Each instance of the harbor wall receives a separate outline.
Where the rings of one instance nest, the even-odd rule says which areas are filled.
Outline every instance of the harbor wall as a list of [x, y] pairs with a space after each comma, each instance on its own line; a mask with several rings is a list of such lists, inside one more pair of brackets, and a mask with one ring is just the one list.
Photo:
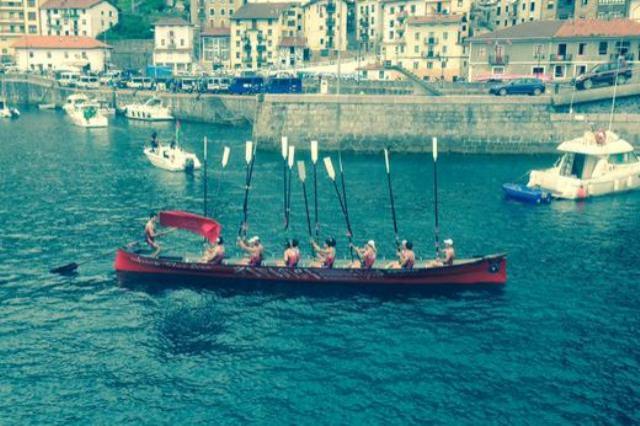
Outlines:
[[[548, 97], [443, 96], [439, 97], [372, 95], [279, 95], [251, 96], [176, 94], [160, 92], [160, 96], [172, 107], [176, 117], [183, 120], [234, 126], [252, 126], [254, 138], [260, 141], [262, 147], [279, 149], [280, 136], [285, 135], [302, 148], [307, 147], [310, 139], [318, 139], [325, 149], [339, 149], [357, 151], [377, 151], [387, 146], [399, 152], [424, 152], [431, 150], [431, 137], [439, 137], [442, 151], [469, 153], [540, 153], [553, 152], [560, 141], [576, 137], [591, 128], [607, 128], [609, 124], [608, 106], [597, 108], [591, 105], [587, 114], [573, 114], [557, 109]], [[2, 91], [11, 102], [27, 104], [54, 103], [61, 105], [68, 96], [78, 90], [59, 87], [49, 80], [11, 80], [3, 79]], [[637, 98], [626, 98], [614, 117], [613, 129], [636, 146], [640, 148], [640, 115], [637, 108], [623, 106], [637, 104]], [[130, 102], [142, 102], [155, 93], [142, 91], [104, 89], [91, 91], [90, 95], [110, 100], [120, 107]]]

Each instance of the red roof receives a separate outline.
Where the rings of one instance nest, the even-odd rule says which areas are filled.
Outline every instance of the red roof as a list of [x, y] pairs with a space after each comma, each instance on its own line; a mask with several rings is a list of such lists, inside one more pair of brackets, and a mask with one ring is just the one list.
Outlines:
[[49, 0], [41, 6], [41, 9], [87, 9], [92, 7], [107, 0]]
[[231, 32], [229, 27], [206, 27], [202, 30], [201, 35], [201, 37], [207, 36], [210, 37], [230, 37], [230, 32]]
[[95, 39], [89, 37], [67, 36], [23, 36], [23, 37], [15, 41], [12, 46], [14, 48], [52, 49], [96, 49], [103, 48], [107, 49], [111, 47]]
[[640, 23], [632, 20], [626, 19], [598, 20], [599, 19], [584, 19], [580, 20], [566, 21], [555, 34], [555, 37], [562, 38], [603, 37], [627, 37], [631, 36], [640, 37]]
[[304, 47], [306, 46], [306, 42], [304, 37], [283, 37], [280, 42], [279, 46], [282, 47]]

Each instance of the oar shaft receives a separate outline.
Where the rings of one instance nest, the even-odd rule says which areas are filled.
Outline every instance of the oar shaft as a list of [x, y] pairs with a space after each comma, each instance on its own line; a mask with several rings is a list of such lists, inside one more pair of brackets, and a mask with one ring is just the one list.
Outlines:
[[317, 179], [317, 167], [315, 162], [313, 163], [314, 185], [314, 215], [315, 235], [317, 239], [319, 235], [319, 229], [318, 206], [318, 202]]
[[307, 191], [306, 190], [306, 185], [303, 180], [302, 185], [303, 195], [305, 207], [306, 217], [308, 231], [310, 238], [313, 234], [312, 233], [310, 215], [308, 203]]
[[239, 231], [239, 235], [241, 235], [244, 227], [247, 223], [248, 217], [248, 199], [251, 183], [253, 171], [255, 160], [255, 152], [250, 162], [247, 166], [247, 173], [245, 189], [245, 193], [243, 205], [243, 221]]
[[437, 167], [437, 162], [438, 161], [434, 160], [433, 165], [433, 169], [434, 177], [433, 175], [434, 189], [434, 206], [435, 228], [434, 227], [435, 244], [436, 258], [440, 257], [439, 256], [440, 245], [439, 244], [439, 221], [438, 198], [438, 190]]
[[288, 173], [288, 181], [286, 197], [286, 211], [285, 229], [286, 231], [289, 227], [290, 217], [291, 194], [291, 190], [292, 170], [293, 169], [289, 168]]
[[287, 162], [286, 157], [283, 160], [283, 208], [284, 226], [286, 230], [288, 226], [288, 216], [287, 211], [288, 207], [287, 190], [288, 187], [287, 182]]
[[342, 195], [341, 195], [336, 181], [333, 179], [334, 188], [338, 199], [340, 204], [341, 210], [343, 214], [345, 221], [348, 233], [348, 240], [350, 244], [350, 251], [352, 262], [354, 258], [353, 248], [351, 247], [353, 235], [352, 237], [352, 231], [348, 213], [345, 208]]
[[390, 170], [387, 174], [388, 187], [391, 206], [392, 217], [395, 237], [397, 241], [398, 239], [398, 234], [397, 219], [396, 214], [394, 197], [392, 183]]

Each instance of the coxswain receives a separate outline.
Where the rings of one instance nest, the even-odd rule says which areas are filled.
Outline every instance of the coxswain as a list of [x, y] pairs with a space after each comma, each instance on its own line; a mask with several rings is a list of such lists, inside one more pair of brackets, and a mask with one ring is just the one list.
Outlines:
[[333, 237], [330, 237], [325, 240], [324, 247], [320, 247], [312, 238], [311, 243], [317, 258], [317, 260], [311, 264], [311, 267], [320, 267], [329, 269], [333, 268], [336, 256], [336, 248], [335, 250], [336, 242]]
[[357, 255], [360, 261], [354, 263], [351, 267], [366, 269], [371, 269], [375, 263], [376, 259], [377, 252], [374, 240], [369, 240], [365, 246], [361, 248], [355, 247], [352, 243], [350, 247], [354, 248]]
[[225, 250], [223, 238], [220, 235], [216, 240], [215, 244], [206, 250], [201, 260], [202, 263], [206, 263], [216, 265], [221, 265], [225, 257]]
[[159, 243], [155, 241], [155, 240], [158, 235], [156, 231], [155, 227], [158, 217], [155, 213], [151, 213], [150, 217], [145, 226], [144, 233], [145, 231], [145, 240], [147, 244], [150, 248], [154, 250], [151, 256], [153, 257], [157, 257], [161, 251], [161, 247]]
[[241, 260], [240, 264], [256, 267], [261, 266], [263, 258], [264, 249], [262, 245], [258, 236], [254, 236], [247, 241], [245, 241], [239, 237], [237, 243], [239, 248], [246, 252], [250, 256], [246, 258]]

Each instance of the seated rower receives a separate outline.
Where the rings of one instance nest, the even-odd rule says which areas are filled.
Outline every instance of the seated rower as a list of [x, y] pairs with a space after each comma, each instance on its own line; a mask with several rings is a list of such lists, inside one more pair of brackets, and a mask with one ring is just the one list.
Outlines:
[[283, 260], [277, 262], [277, 266], [293, 268], [297, 267], [300, 260], [300, 252], [298, 246], [298, 241], [295, 239], [291, 240], [287, 240], [285, 244], [285, 249], [283, 255]]
[[317, 260], [310, 265], [312, 267], [318, 267], [332, 269], [334, 264], [336, 256], [336, 248], [335, 250], [336, 242], [333, 237], [328, 237], [325, 241], [324, 247], [320, 247], [312, 238], [311, 243], [316, 255]]
[[245, 241], [239, 237], [237, 243], [239, 248], [246, 252], [250, 256], [243, 259], [238, 264], [256, 267], [261, 266], [263, 259], [264, 248], [263, 247], [258, 236], [255, 236], [247, 241]]
[[443, 241], [445, 247], [442, 252], [444, 256], [444, 259], [437, 258], [426, 263], [427, 268], [433, 267], [452, 266], [455, 259], [455, 251], [453, 247], [453, 240], [449, 238]]
[[161, 250], [161, 245], [155, 240], [159, 235], [156, 231], [155, 227], [158, 217], [155, 213], [151, 213], [150, 217], [145, 226], [144, 232], [145, 234], [145, 240], [147, 244], [153, 251], [150, 257], [157, 257]]
[[404, 239], [398, 248], [397, 253], [399, 260], [388, 265], [388, 268], [393, 269], [399, 269], [412, 270], [414, 266], [415, 262], [415, 254], [413, 250], [413, 243]]
[[221, 265], [224, 259], [225, 255], [225, 250], [223, 238], [221, 236], [216, 239], [216, 243], [212, 246], [207, 249], [201, 258], [201, 262], [216, 265]]
[[354, 268], [371, 269], [376, 261], [377, 250], [376, 249], [374, 240], [369, 240], [365, 246], [361, 248], [356, 247], [351, 244], [351, 247], [354, 248], [359, 260], [353, 263], [351, 267]]

